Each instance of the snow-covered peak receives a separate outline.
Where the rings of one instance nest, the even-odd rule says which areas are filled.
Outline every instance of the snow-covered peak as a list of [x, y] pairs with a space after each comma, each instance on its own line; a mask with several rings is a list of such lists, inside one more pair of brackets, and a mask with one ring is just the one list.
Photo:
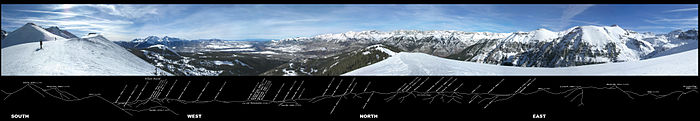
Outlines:
[[164, 42], [181, 41], [186, 41], [186, 40], [178, 38], [173, 37], [165, 36], [161, 38], [157, 36], [149, 36], [147, 37], [142, 39], [138, 38], [131, 41], [131, 42], [138, 43], [146, 42], [152, 44], [162, 43]]
[[682, 32], [683, 34], [683, 31], [679, 29], [677, 30], [672, 31], [667, 34], [669, 37], [674, 37], [674, 38], [678, 37], [678, 34], [679, 36]]
[[579, 26], [574, 28], [572, 32], [573, 36], [579, 36], [582, 41], [587, 43], [593, 46], [602, 47], [609, 43], [620, 43], [622, 35], [625, 35], [626, 31], [618, 27], [611, 27], [603, 26], [605, 27], [597, 26]]
[[144, 39], [148, 42], [158, 41], [157, 42], [163, 41], [159, 38], [160, 37], [155, 36], [150, 36]]
[[551, 41], [558, 37], [558, 34], [549, 30], [541, 28], [530, 32], [524, 32], [520, 31], [511, 33], [511, 34], [503, 40], [506, 42], [517, 42], [521, 43], [538, 42], [542, 42]]
[[170, 75], [141, 59], [125, 49], [100, 35], [95, 34], [78, 38], [74, 38], [66, 40], [54, 41], [49, 41], [43, 42], [43, 48], [38, 50], [38, 42], [32, 42], [20, 44], [13, 46], [2, 48], [2, 75], [81, 75], [79, 76], [89, 75], [154, 75], [154, 72]]
[[543, 28], [541, 28], [532, 32], [533, 38], [532, 36], [532, 40], [541, 40], [539, 41], [551, 40], [558, 37], [557, 33], [551, 31]]
[[6, 38], [2, 40], [2, 48], [3, 48], [19, 44], [26, 43], [44, 41], [51, 41], [61, 39], [61, 40], [66, 39], [62, 37], [51, 33], [40, 27], [32, 23], [27, 23], [27, 24], [8, 34]]
[[618, 26], [614, 25], [615, 26], [605, 26], [603, 27], [606, 31], [608, 34], [614, 35], [618, 35], [620, 36], [625, 35], [629, 35], [628, 31]]
[[683, 30], [679, 29], [669, 32], [669, 34], [677, 34], [683, 32]]
[[161, 39], [164, 41], [170, 42], [175, 41], [184, 41], [182, 39], [178, 38], [171, 37], [167, 36], [165, 36]]
[[158, 43], [163, 41], [164, 40], [156, 36], [149, 36], [143, 39], [138, 38], [131, 41], [137, 43], [142, 43], [144, 42], [153, 44]]

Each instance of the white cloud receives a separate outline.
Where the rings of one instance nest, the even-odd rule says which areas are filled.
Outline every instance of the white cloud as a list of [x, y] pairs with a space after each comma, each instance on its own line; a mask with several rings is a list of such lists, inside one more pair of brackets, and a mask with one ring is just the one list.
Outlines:
[[77, 6], [86, 5], [84, 4], [58, 4], [60, 5], [55, 5], [50, 7], [54, 10], [69, 9], [70, 9]]
[[156, 7], [152, 6], [146, 6], [135, 5], [131, 6], [117, 6], [109, 7], [109, 10], [111, 10], [110, 14], [125, 17], [131, 19], [137, 18], [141, 18], [150, 15], [154, 15], [158, 14], [158, 10]]
[[571, 5], [567, 6], [563, 12], [561, 19], [570, 19], [583, 12], [587, 9], [595, 5], [587, 4], [585, 5]]
[[574, 22], [573, 18], [578, 15], [582, 13], [586, 10], [594, 5], [587, 4], [585, 5], [569, 5], [564, 9], [559, 21], [559, 26], [555, 29], [557, 30], [561, 30], [567, 27], [572, 23], [570, 22]]
[[646, 32], [663, 33], [667, 33], [671, 31], [672, 30], [679, 30], [677, 29], [685, 30], [699, 27], [696, 25], [680, 25], [662, 26], [655, 26], [651, 25], [653, 26], [640, 26], [626, 27], [626, 29], [629, 29], [641, 32], [648, 31]]
[[676, 12], [691, 11], [698, 11], [698, 8], [685, 8], [681, 9], [677, 9], [665, 11], [665, 12], [669, 13], [667, 12]]
[[260, 21], [260, 24], [267, 25], [281, 25], [296, 24], [308, 22], [317, 22], [322, 20], [320, 19], [300, 19], [296, 20], [280, 19], [265, 19]]
[[696, 22], [698, 21], [698, 17], [697, 16], [692, 18], [676, 19], [665, 19], [667, 18], [657, 20], [655, 21], [670, 22], [675, 22], [682, 21], [680, 22], [685, 21], [696, 21]]
[[571, 19], [570, 21], [573, 22], [582, 23], [592, 25], [602, 26], [602, 24], [597, 23], [599, 22], [594, 22], [584, 21]]
[[87, 4], [73, 5], [60, 5], [44, 7], [35, 7], [35, 9], [29, 10], [13, 10], [20, 12], [33, 13], [29, 16], [3, 17], [3, 21], [11, 22], [10, 26], [20, 26], [26, 23], [31, 22], [43, 26], [43, 27], [56, 26], [69, 31], [79, 36], [86, 33], [95, 32], [104, 34], [111, 40], [118, 40], [130, 38], [127, 27], [135, 23], [131, 21], [123, 19], [122, 17], [106, 16], [99, 11], [95, 11], [94, 7], [97, 6], [105, 7], [102, 5], [85, 5]]
[[67, 12], [59, 12], [49, 11], [33, 10], [18, 10], [16, 11], [26, 12], [39, 13], [54, 14], [69, 16], [71, 17], [79, 15], [79, 14]]
[[127, 18], [131, 19], [144, 17], [148, 15], [154, 15], [159, 13], [158, 6], [154, 5], [124, 5], [104, 4], [63, 4], [57, 5], [52, 7], [52, 10], [69, 10], [85, 12], [93, 12], [96, 10], [100, 12], [100, 13], [104, 13], [110, 15], [118, 16]]
[[[56, 20], [60, 21], [64, 19], [72, 19], [74, 17], [85, 17], [90, 19], [94, 19], [100, 21], [104, 21], [101, 23], [105, 23], [124, 24], [131, 24], [131, 22], [127, 22], [115, 20], [106, 19], [98, 17], [91, 16], [86, 13], [66, 12], [45, 11], [40, 10], [16, 10], [19, 11], [23, 12], [42, 13], [46, 15], [42, 16], [42, 19], [52, 20]], [[54, 17], [50, 15], [59, 15], [55, 17]]]
[[645, 20], [643, 21], [651, 23], [656, 24], [679, 24], [694, 25], [698, 25], [698, 16], [694, 16], [696, 17], [686, 18], [679, 18], [673, 19], [665, 18], [661, 18], [654, 20]]

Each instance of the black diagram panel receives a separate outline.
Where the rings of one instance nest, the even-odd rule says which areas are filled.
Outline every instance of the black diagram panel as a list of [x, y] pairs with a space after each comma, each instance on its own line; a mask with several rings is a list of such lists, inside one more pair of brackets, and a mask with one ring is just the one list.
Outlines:
[[5, 77], [2, 82], [2, 114], [14, 118], [29, 117], [33, 119], [98, 119], [102, 118], [117, 119], [223, 119], [245, 118], [262, 119], [310, 119], [333, 120], [352, 119], [356, 120], [391, 119], [452, 119], [462, 117], [478, 119], [562, 119], [575, 118], [579, 119], [638, 118], [694, 118], [692, 110], [700, 105], [700, 94], [697, 90], [697, 77], [578, 77], [574, 78], [552, 77], [450, 77], [435, 76], [414, 77], [404, 76], [400, 77], [196, 77], [59, 77]]

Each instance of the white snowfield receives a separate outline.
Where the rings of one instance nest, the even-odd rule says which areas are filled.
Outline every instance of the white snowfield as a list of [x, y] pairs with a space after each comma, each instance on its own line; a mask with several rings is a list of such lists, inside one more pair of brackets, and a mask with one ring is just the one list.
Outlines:
[[461, 61], [442, 58], [421, 53], [413, 53], [401, 52], [387, 59], [371, 65], [343, 74], [343, 76], [397, 76], [401, 75], [420, 76], [460, 75], [476, 75], [529, 76], [536, 75], [541, 76], [574, 75], [589, 76], [606, 75], [610, 76], [617, 75], [656, 75], [660, 76], [669, 75], [685, 75], [698, 76], [698, 48], [695, 49], [670, 55], [637, 61], [599, 64], [572, 67], [550, 68], [528, 67], [519, 67], [503, 66]]
[[[139, 58], [118, 45], [113, 43], [100, 35], [93, 35], [79, 38], [67, 39], [61, 38], [55, 41], [45, 41], [43, 44], [43, 49], [39, 49], [39, 42], [26, 42], [24, 43], [2, 48], [2, 65], [1, 69], [2, 76], [23, 76], [46, 75], [76, 75], [80, 76], [85, 75], [154, 75], [156, 67]], [[30, 33], [31, 36], [43, 38], [57, 36], [49, 33]], [[170, 74], [158, 69], [158, 73]]]

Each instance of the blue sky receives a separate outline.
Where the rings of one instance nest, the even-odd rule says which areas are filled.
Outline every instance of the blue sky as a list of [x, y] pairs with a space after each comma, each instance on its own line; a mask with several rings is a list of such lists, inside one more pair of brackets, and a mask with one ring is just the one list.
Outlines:
[[619, 4], [609, 5], [604, 4], [588, 5], [581, 4], [569, 5], [561, 4], [491, 5], [469, 4], [465, 5], [435, 4], [401, 4], [397, 5], [385, 4], [329, 4], [319, 4], [307, 5], [297, 4], [285, 5], [269, 4], [261, 5], [169, 4], [140, 4], [136, 5], [122, 4], [95, 5], [89, 4], [65, 5], [56, 4], [36, 5], [2, 4], [1, 22], [3, 30], [12, 31], [31, 21], [44, 27], [58, 26], [80, 36], [90, 32], [99, 32], [114, 41], [126, 41], [152, 35], [178, 37], [186, 39], [198, 39], [215, 38], [232, 40], [245, 39], [276, 39], [313, 36], [320, 34], [370, 30], [388, 31], [399, 30], [454, 30], [474, 32], [503, 32], [530, 31], [541, 28], [557, 31], [565, 30], [573, 26], [588, 25], [619, 25], [623, 28], [641, 32], [667, 33], [673, 30], [698, 28], [698, 4], [676, 5], [672, 4], [652, 5], [641, 4], [623, 5]]

